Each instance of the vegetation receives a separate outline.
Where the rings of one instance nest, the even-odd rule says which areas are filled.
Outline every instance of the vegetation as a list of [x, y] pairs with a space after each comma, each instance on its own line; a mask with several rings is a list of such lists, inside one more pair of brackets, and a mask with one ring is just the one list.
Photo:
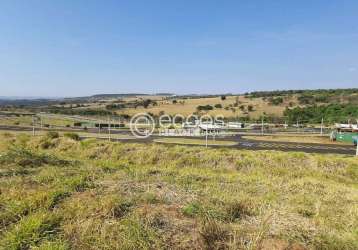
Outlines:
[[206, 105], [202, 106], [204, 105], [199, 105], [197, 108], [198, 111], [207, 111], [215, 109], [212, 107], [214, 106], [209, 105]]
[[279, 105], [283, 103], [283, 98], [281, 97], [275, 97], [277, 98], [271, 97], [269, 100], [269, 102], [273, 105]]
[[248, 93], [245, 95], [250, 96], [254, 98], [263, 97], [274, 97], [278, 96], [295, 95], [295, 94], [302, 95], [336, 95], [334, 96], [343, 95], [358, 94], [358, 88], [353, 88], [349, 89], [327, 89], [307, 90], [286, 90], [266, 91], [259, 91]]
[[230, 94], [222, 95], [156, 96], [142, 95], [104, 95], [58, 100], [40, 100], [27, 102], [23, 100], [6, 100], [2, 103], [0, 99], [0, 112], [8, 115], [7, 119], [2, 119], [1, 124], [6, 125], [32, 126], [32, 116], [42, 112], [58, 114], [59, 119], [55, 122], [51, 115], [41, 121], [43, 127], [62, 126], [69, 126], [73, 122], [71, 116], [83, 116], [87, 117], [94, 116], [98, 119], [106, 120], [110, 116], [116, 119], [123, 119], [123, 122], [128, 122], [132, 116], [138, 113], [151, 113], [156, 120], [162, 114], [167, 114], [173, 117], [177, 114], [188, 116], [193, 114], [198, 115], [208, 114], [213, 116], [220, 115], [227, 121], [237, 120], [255, 123], [263, 118], [265, 122], [280, 123], [296, 123], [298, 119], [300, 123], [311, 124], [320, 123], [323, 116], [327, 126], [335, 122], [345, 122], [350, 119], [357, 119], [358, 95], [358, 89], [329, 89], [327, 90], [294, 90], [254, 92], [243, 95], [234, 95]]
[[54, 114], [76, 115], [91, 116], [103, 116], [114, 115], [116, 114], [112, 112], [107, 110], [101, 109], [87, 109], [89, 108], [83, 109], [64, 108], [60, 108], [56, 107], [56, 108], [45, 109], [41, 109], [44, 111], [48, 111]]
[[289, 122], [294, 123], [297, 121], [303, 121], [311, 123], [320, 123], [322, 118], [324, 118], [325, 122], [333, 123], [336, 122], [347, 122], [348, 119], [354, 119], [358, 118], [358, 105], [352, 104], [331, 104], [329, 105], [325, 105], [319, 106], [315, 105], [306, 107], [302, 107], [288, 108], [285, 110], [284, 115], [288, 118]]
[[124, 144], [93, 140], [75, 141], [66, 137], [46, 138], [56, 146], [46, 149], [40, 146], [45, 137], [16, 136], [7, 133], [0, 139], [0, 175], [1, 181], [0, 204], [0, 248], [5, 249], [261, 249], [271, 249], [273, 245], [284, 249], [358, 249], [358, 207], [358, 162], [356, 158], [332, 155], [327, 157], [313, 154], [266, 151], [239, 151], [232, 149], [206, 149], [202, 147], [169, 146], [152, 144]]
[[79, 141], [80, 140], [80, 136], [76, 133], [68, 132], [66, 133], [64, 133], [64, 137], [66, 137], [76, 141]]
[[260, 135], [261, 136], [250, 136], [252, 135], [246, 136], [241, 137], [243, 138], [252, 140], [265, 141], [285, 142], [306, 143], [320, 144], [335, 145], [341, 145], [343, 144], [352, 145], [352, 143], [347, 143], [334, 141], [330, 140], [329, 136], [324, 136], [300, 135], [288, 135], [282, 134], [284, 135], [265, 135], [264, 137]]

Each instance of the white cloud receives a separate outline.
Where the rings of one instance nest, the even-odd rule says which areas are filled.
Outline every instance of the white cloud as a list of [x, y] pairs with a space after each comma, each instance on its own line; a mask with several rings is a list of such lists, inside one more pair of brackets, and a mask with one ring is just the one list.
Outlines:
[[348, 71], [353, 72], [357, 71], [357, 68], [355, 67], [350, 67], [349, 66]]

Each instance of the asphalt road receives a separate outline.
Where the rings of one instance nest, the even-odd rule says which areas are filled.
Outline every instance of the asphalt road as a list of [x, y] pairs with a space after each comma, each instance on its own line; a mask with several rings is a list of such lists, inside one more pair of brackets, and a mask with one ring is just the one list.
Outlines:
[[[223, 140], [234, 141], [238, 143], [238, 144], [231, 146], [214, 145], [210, 145], [207, 147], [216, 148], [223, 148], [223, 147], [240, 149], [255, 150], [275, 150], [289, 152], [302, 152], [311, 153], [330, 154], [334, 154], [355, 155], [356, 151], [356, 147], [353, 145], [335, 145], [333, 144], [329, 145], [325, 144], [307, 143], [281, 142], [264, 141], [244, 139], [240, 136], [233, 136], [226, 138], [219, 138], [216, 140]], [[145, 139], [112, 139], [112, 141], [134, 142], [139, 143], [152, 143], [156, 139], [163, 139], [163, 136], [152, 136]], [[197, 145], [187, 144], [187, 146], [203, 146], [201, 145]], [[190, 137], [171, 137], [174, 138], [192, 138]], [[193, 138], [198, 139], [198, 136]], [[169, 145], [176, 145], [174, 144], [166, 144]], [[206, 139], [203, 136], [202, 139]], [[208, 139], [212, 141], [212, 138]]]
[[[251, 140], [242, 138], [240, 135], [221, 138], [217, 138], [217, 140], [225, 140], [234, 141], [238, 143], [237, 145], [229, 146], [216, 146], [212, 145], [208, 147], [216, 148], [220, 148], [224, 147], [240, 149], [255, 150], [275, 150], [291, 152], [321, 153], [322, 154], [334, 154], [355, 155], [356, 151], [356, 147], [353, 145], [342, 145], [307, 143], [281, 142], [275, 142], [262, 140]], [[112, 141], [132, 142], [141, 143], [153, 143], [153, 140], [163, 138], [163, 136], [159, 136], [153, 135], [148, 138], [142, 139], [112, 139]], [[17, 131], [32, 131], [31, 127], [10, 126], [0, 125], [0, 130]], [[98, 129], [90, 129], [86, 130], [80, 129], [72, 129], [68, 128], [58, 129], [57, 127], [56, 131], [68, 131], [77, 132], [98, 133]], [[126, 134], [130, 135], [130, 130], [112, 130], [111, 133], [114, 134]], [[107, 135], [105, 130], [102, 129], [102, 139], [105, 139]], [[174, 137], [177, 138], [191, 138], [189, 137]], [[199, 145], [187, 145], [190, 146], [201, 146]], [[55, 130], [53, 129], [43, 129], [46, 130]], [[196, 139], [201, 138], [199, 137], [195, 137]], [[36, 130], [39, 131], [38, 127]], [[206, 137], [201, 137], [203, 139]]]

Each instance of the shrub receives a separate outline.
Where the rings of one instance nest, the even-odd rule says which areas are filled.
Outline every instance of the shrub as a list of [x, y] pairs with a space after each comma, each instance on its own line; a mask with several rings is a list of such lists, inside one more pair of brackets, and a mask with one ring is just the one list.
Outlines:
[[0, 242], [0, 247], [5, 247], [2, 249], [29, 249], [36, 244], [42, 240], [51, 237], [51, 235], [55, 233], [59, 222], [58, 218], [50, 214], [37, 213], [24, 218], [11, 230], [5, 234]]
[[205, 106], [200, 105], [198, 107], [197, 105], [197, 110], [200, 111], [204, 110], [205, 111], [213, 110], [214, 109], [213, 106], [209, 105], [203, 105]]
[[230, 235], [228, 229], [214, 220], [210, 219], [207, 219], [202, 225], [200, 230], [200, 234], [205, 244], [207, 249], [226, 249], [225, 245], [226, 245]]
[[69, 138], [73, 140], [78, 141], [80, 140], [80, 136], [76, 133], [68, 132], [69, 133], [65, 133], [64, 136], [64, 137]]
[[269, 99], [270, 103], [273, 105], [278, 105], [282, 104], [284, 100], [282, 99], [284, 98], [280, 97], [275, 98], [273, 97]]
[[114, 218], [120, 218], [124, 217], [127, 213], [129, 213], [133, 205], [133, 203], [129, 201], [120, 201], [120, 200], [116, 202], [111, 210], [111, 216]]
[[47, 132], [46, 136], [48, 139], [52, 139], [59, 138], [59, 133], [55, 131], [51, 131]]
[[57, 157], [48, 155], [35, 153], [30, 150], [23, 147], [12, 147], [6, 154], [1, 156], [0, 159], [0, 163], [3, 164], [13, 164], [18, 165], [24, 167], [26, 166], [35, 167], [41, 166], [46, 164], [62, 166], [60, 165], [68, 165], [69, 163], [68, 161], [59, 159]]
[[183, 214], [190, 217], [194, 217], [195, 215], [199, 213], [200, 209], [200, 205], [197, 203], [189, 203], [189, 204], [182, 208], [182, 210]]
[[236, 201], [229, 203], [226, 207], [226, 211], [229, 221], [234, 221], [238, 219], [242, 219], [245, 216], [251, 216], [255, 213], [254, 212], [252, 201], [248, 200], [245, 200]]

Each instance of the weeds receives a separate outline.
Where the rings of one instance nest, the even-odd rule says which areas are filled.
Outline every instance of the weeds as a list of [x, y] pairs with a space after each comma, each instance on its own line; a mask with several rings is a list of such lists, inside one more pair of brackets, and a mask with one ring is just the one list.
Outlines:
[[60, 159], [52, 155], [48, 155], [39, 153], [36, 153], [24, 147], [16, 147], [14, 146], [10, 148], [8, 152], [0, 157], [0, 164], [15, 165], [22, 167], [38, 167], [46, 164], [56, 166], [65, 166], [70, 164], [70, 162], [65, 160]]
[[35, 214], [30, 215], [24, 218], [20, 221], [4, 234], [2, 239], [0, 241], [0, 246], [6, 249], [28, 249], [32, 246], [38, 244], [41, 240], [45, 239], [50, 238], [56, 233], [57, 228], [59, 224], [59, 218], [51, 214], [44, 212], [40, 212]]
[[64, 137], [66, 137], [75, 141], [79, 141], [80, 140], [80, 136], [79, 135], [75, 133], [67, 132], [68, 133], [64, 133]]
[[[357, 159], [333, 155], [325, 158], [320, 155], [262, 151], [258, 152], [227, 149], [206, 149], [191, 147], [114, 143], [90, 140], [79, 141], [68, 138], [58, 138], [54, 135], [32, 138], [25, 136], [11, 137], [7, 135], [0, 143], [2, 151], [0, 158], [0, 242], [4, 249], [206, 249], [270, 249], [273, 245], [283, 249], [295, 246], [299, 249], [358, 249], [357, 229], [358, 225], [358, 171]], [[49, 142], [49, 147], [40, 145], [45, 141]]]

